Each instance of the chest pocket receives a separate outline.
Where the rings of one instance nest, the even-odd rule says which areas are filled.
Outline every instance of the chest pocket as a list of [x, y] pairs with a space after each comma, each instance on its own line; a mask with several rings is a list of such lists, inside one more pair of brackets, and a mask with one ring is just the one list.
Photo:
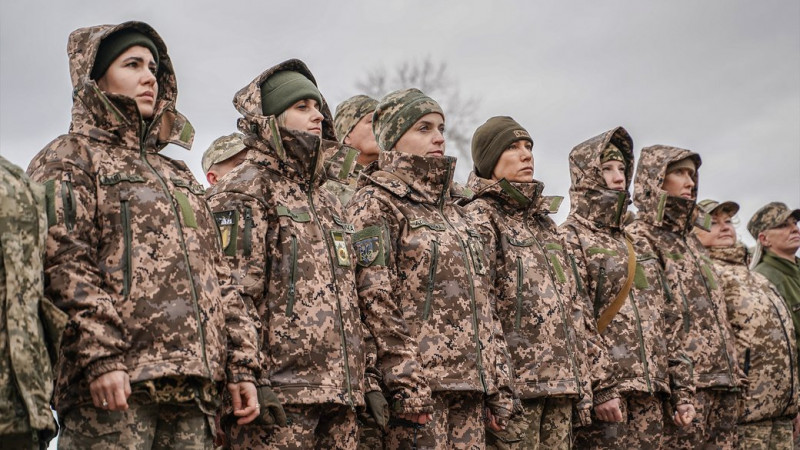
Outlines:
[[192, 203], [186, 192], [189, 192], [194, 197], [202, 197], [205, 191], [202, 186], [186, 181], [182, 179], [173, 177], [169, 179], [176, 188], [173, 193], [173, 195], [179, 207], [184, 225], [190, 228], [198, 228], [197, 221]]
[[652, 254], [643, 254], [637, 256], [634, 280], [634, 286], [638, 289], [647, 289], [650, 285], [647, 276], [646, 268], [652, 265], [657, 265], [656, 255]]

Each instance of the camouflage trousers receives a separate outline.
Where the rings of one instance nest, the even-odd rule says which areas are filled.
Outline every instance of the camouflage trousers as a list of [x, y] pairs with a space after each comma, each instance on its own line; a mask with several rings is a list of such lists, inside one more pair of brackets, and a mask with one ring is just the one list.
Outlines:
[[271, 449], [294, 450], [319, 449], [330, 450], [355, 450], [358, 442], [358, 429], [355, 412], [349, 406], [336, 404], [317, 404], [315, 405], [283, 405], [287, 420], [287, 425], [282, 427], [251, 424], [240, 426], [234, 422], [226, 432], [231, 449]]
[[516, 415], [512, 418], [505, 430], [497, 433], [487, 429], [487, 449], [496, 450], [510, 450], [514, 449], [525, 450], [569, 450], [572, 446], [572, 417], [573, 399], [563, 397], [555, 397], [553, 398], [541, 398], [522, 401], [524, 412]]
[[214, 449], [212, 432], [213, 418], [202, 412], [196, 404], [129, 404], [129, 409], [125, 411], [108, 411], [90, 406], [79, 407], [68, 411], [61, 421], [62, 428], [58, 443], [59, 449], [94, 450], [129, 449], [133, 450], [146, 449], [196, 449], [210, 450]]
[[470, 392], [435, 392], [432, 397], [434, 404], [433, 422], [423, 426], [409, 423], [395, 419], [390, 420], [385, 443], [387, 449], [396, 450], [481, 450], [485, 448], [484, 398], [482, 393]]
[[660, 397], [642, 393], [630, 393], [622, 396], [621, 401], [623, 412], [623, 421], [614, 423], [601, 421], [593, 416], [593, 423], [587, 427], [577, 428], [576, 433], [575, 447], [579, 449], [639, 449], [646, 450], [662, 448], [663, 424], [663, 401]]
[[372, 417], [367, 418], [362, 418], [359, 429], [359, 437], [357, 449], [360, 450], [370, 450], [383, 449], [385, 432], [380, 428]]
[[671, 406], [667, 411], [664, 418], [665, 428], [665, 447], [669, 449], [700, 449], [731, 450], [736, 448], [737, 438], [737, 431], [738, 405], [737, 394], [733, 392], [708, 389], [698, 389], [695, 396], [695, 403], [696, 417], [692, 424], [686, 427], [679, 427], [673, 423]]
[[793, 424], [791, 418], [785, 417], [738, 425], [738, 448], [745, 450], [792, 450], [793, 446]]

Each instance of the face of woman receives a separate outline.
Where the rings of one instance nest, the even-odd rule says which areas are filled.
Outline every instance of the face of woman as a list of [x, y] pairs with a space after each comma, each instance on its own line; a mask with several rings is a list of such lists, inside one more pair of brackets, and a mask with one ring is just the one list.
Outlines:
[[778, 255], [787, 259], [793, 260], [795, 254], [800, 248], [800, 231], [797, 220], [793, 217], [789, 217], [782, 225], [762, 231], [759, 235], [759, 240], [764, 247], [768, 248]]
[[282, 113], [283, 118], [283, 122], [282, 126], [286, 129], [300, 131], [320, 136], [322, 133], [321, 128], [324, 117], [319, 110], [320, 106], [316, 100], [312, 99], [304, 99], [297, 102], [291, 106]]
[[422, 117], [410, 127], [396, 143], [394, 149], [397, 151], [421, 156], [440, 157], [444, 156], [445, 146], [444, 130], [445, 130], [444, 118], [439, 113], [429, 113]]
[[609, 160], [601, 165], [602, 176], [605, 181], [607, 188], [614, 190], [623, 191], [626, 187], [626, 181], [625, 166], [623, 162], [615, 160]]
[[105, 73], [97, 82], [99, 88], [106, 92], [126, 96], [134, 99], [141, 115], [145, 119], [152, 118], [158, 93], [158, 85], [156, 76], [157, 66], [152, 54], [149, 49], [137, 45], [129, 48], [114, 60]]
[[492, 174], [492, 179], [495, 180], [505, 179], [512, 182], [529, 182], [533, 181], [534, 161], [532, 154], [532, 142], [525, 140], [518, 140], [508, 146], [501, 155], [496, 164]]
[[669, 196], [680, 197], [691, 200], [694, 199], [693, 188], [695, 185], [694, 179], [695, 173], [694, 169], [684, 167], [671, 171], [666, 174], [662, 187], [667, 192]]
[[379, 149], [372, 129], [373, 115], [371, 112], [362, 117], [345, 138], [344, 143], [360, 151], [358, 159], [360, 163], [368, 163], [377, 159], [379, 154]]
[[710, 231], [698, 230], [696, 235], [704, 247], [730, 247], [734, 245], [736, 241], [736, 232], [732, 222], [732, 217], [729, 213], [719, 212], [712, 216], [712, 223]]

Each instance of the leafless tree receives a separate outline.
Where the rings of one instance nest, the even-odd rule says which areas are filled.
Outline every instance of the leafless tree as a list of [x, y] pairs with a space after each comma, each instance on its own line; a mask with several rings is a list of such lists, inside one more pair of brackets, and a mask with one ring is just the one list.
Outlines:
[[378, 99], [393, 90], [416, 87], [439, 103], [446, 114], [446, 129], [447, 153], [459, 157], [461, 178], [465, 178], [471, 167], [470, 145], [472, 134], [477, 126], [477, 115], [480, 101], [476, 96], [463, 96], [458, 82], [448, 73], [446, 61], [434, 62], [429, 56], [419, 60], [405, 61], [390, 69], [380, 67], [367, 72], [365, 78], [356, 82], [357, 91]]

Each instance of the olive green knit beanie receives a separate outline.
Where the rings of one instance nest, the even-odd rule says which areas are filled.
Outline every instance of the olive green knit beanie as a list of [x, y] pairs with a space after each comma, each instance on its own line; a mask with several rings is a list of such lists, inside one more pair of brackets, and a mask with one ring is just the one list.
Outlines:
[[275, 73], [268, 77], [260, 86], [262, 105], [262, 111], [264, 115], [271, 115], [278, 116], [295, 103], [301, 100], [308, 99], [313, 99], [317, 101], [320, 108], [322, 107], [322, 97], [316, 85], [309, 79], [299, 72], [286, 70]]
[[475, 173], [480, 177], [490, 179], [495, 166], [501, 155], [510, 145], [519, 140], [526, 140], [534, 144], [530, 134], [518, 123], [513, 118], [506, 116], [497, 116], [489, 119], [475, 131], [472, 139], [471, 150]]

